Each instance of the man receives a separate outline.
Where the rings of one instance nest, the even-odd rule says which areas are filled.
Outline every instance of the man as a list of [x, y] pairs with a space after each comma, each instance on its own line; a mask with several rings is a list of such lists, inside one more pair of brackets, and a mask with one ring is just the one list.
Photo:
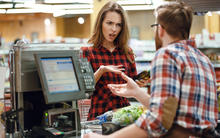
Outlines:
[[216, 80], [213, 66], [208, 58], [196, 48], [193, 42], [188, 40], [192, 21], [192, 9], [183, 3], [176, 2], [172, 2], [160, 6], [155, 10], [156, 24], [151, 26], [156, 28], [155, 33], [155, 39], [157, 52], [154, 59], [152, 60], [151, 69], [151, 96], [146, 93], [135, 84], [133, 80], [124, 74], [122, 74], [122, 78], [126, 80], [127, 84], [109, 84], [108, 86], [114, 94], [125, 97], [134, 97], [149, 109], [133, 124], [107, 136], [103, 136], [93, 133], [88, 134], [84, 137], [95, 138], [107, 137], [118, 138], [166, 137], [176, 138], [174, 137], [188, 137], [192, 136], [199, 137], [214, 137], [215, 135], [214, 130], [217, 124], [218, 110], [216, 88]]

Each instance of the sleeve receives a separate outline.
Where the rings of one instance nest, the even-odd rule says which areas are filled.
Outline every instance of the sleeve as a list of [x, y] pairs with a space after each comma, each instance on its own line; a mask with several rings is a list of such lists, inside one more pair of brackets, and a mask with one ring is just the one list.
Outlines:
[[[128, 62], [130, 63], [129, 72], [129, 77], [133, 78], [134, 79], [137, 74], [136, 64], [135, 61], [134, 54], [130, 54], [130, 58], [135, 62], [132, 63]], [[130, 49], [131, 51], [133, 50], [131, 49]], [[133, 52], [132, 51], [132, 53], [133, 53]]]
[[89, 48], [87, 47], [81, 47], [80, 49], [82, 52], [83, 58], [87, 58], [88, 60], [89, 61], [90, 61], [89, 56]]
[[172, 57], [170, 53], [165, 52], [161, 52], [163, 53], [157, 54], [152, 62], [151, 73], [151, 96], [149, 109], [143, 114], [141, 116], [136, 122], [136, 125], [141, 128], [146, 130], [149, 135], [153, 137], [159, 137], [166, 133], [171, 127], [176, 114], [180, 92], [180, 74], [179, 69], [174, 57]]

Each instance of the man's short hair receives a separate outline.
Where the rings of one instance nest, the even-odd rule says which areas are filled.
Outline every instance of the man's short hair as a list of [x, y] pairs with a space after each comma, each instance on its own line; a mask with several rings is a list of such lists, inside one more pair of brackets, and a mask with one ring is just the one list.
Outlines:
[[169, 2], [158, 7], [155, 11], [157, 15], [157, 23], [161, 25], [166, 31], [170, 36], [179, 38], [180, 39], [187, 39], [189, 38], [190, 30], [192, 22], [192, 8], [182, 2]]

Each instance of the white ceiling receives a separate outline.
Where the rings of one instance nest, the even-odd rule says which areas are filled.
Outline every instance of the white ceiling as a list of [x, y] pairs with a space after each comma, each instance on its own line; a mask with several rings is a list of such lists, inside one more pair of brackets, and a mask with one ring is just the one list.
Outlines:
[[[92, 13], [93, 5], [93, 0], [0, 0], [0, 14], [7, 14], [26, 13], [53, 13], [55, 17], [56, 16], [60, 16], [68, 14], [88, 14]], [[152, 0], [140, 0], [136, 1], [132, 0], [118, 0], [117, 2], [122, 5], [125, 10], [151, 10], [153, 9], [152, 4]]]
[[[0, 0], [0, 14], [6, 14], [27, 13], [52, 13], [55, 17], [58, 16], [68, 15], [79, 14], [91, 14], [93, 11], [93, 0]], [[160, 3], [164, 1], [165, 0], [117, 0], [118, 3], [122, 5], [122, 7], [126, 10], [151, 10], [155, 8], [158, 3]], [[192, 6], [195, 12], [220, 11], [220, 0], [181, 0]], [[174, 1], [176, 0], [171, 0]]]

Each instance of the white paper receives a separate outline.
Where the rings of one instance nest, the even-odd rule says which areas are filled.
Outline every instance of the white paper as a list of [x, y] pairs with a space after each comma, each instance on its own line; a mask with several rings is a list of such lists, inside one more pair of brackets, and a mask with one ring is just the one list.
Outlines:
[[6, 71], [6, 67], [0, 67], [0, 98], [4, 98], [4, 91], [5, 83]]

